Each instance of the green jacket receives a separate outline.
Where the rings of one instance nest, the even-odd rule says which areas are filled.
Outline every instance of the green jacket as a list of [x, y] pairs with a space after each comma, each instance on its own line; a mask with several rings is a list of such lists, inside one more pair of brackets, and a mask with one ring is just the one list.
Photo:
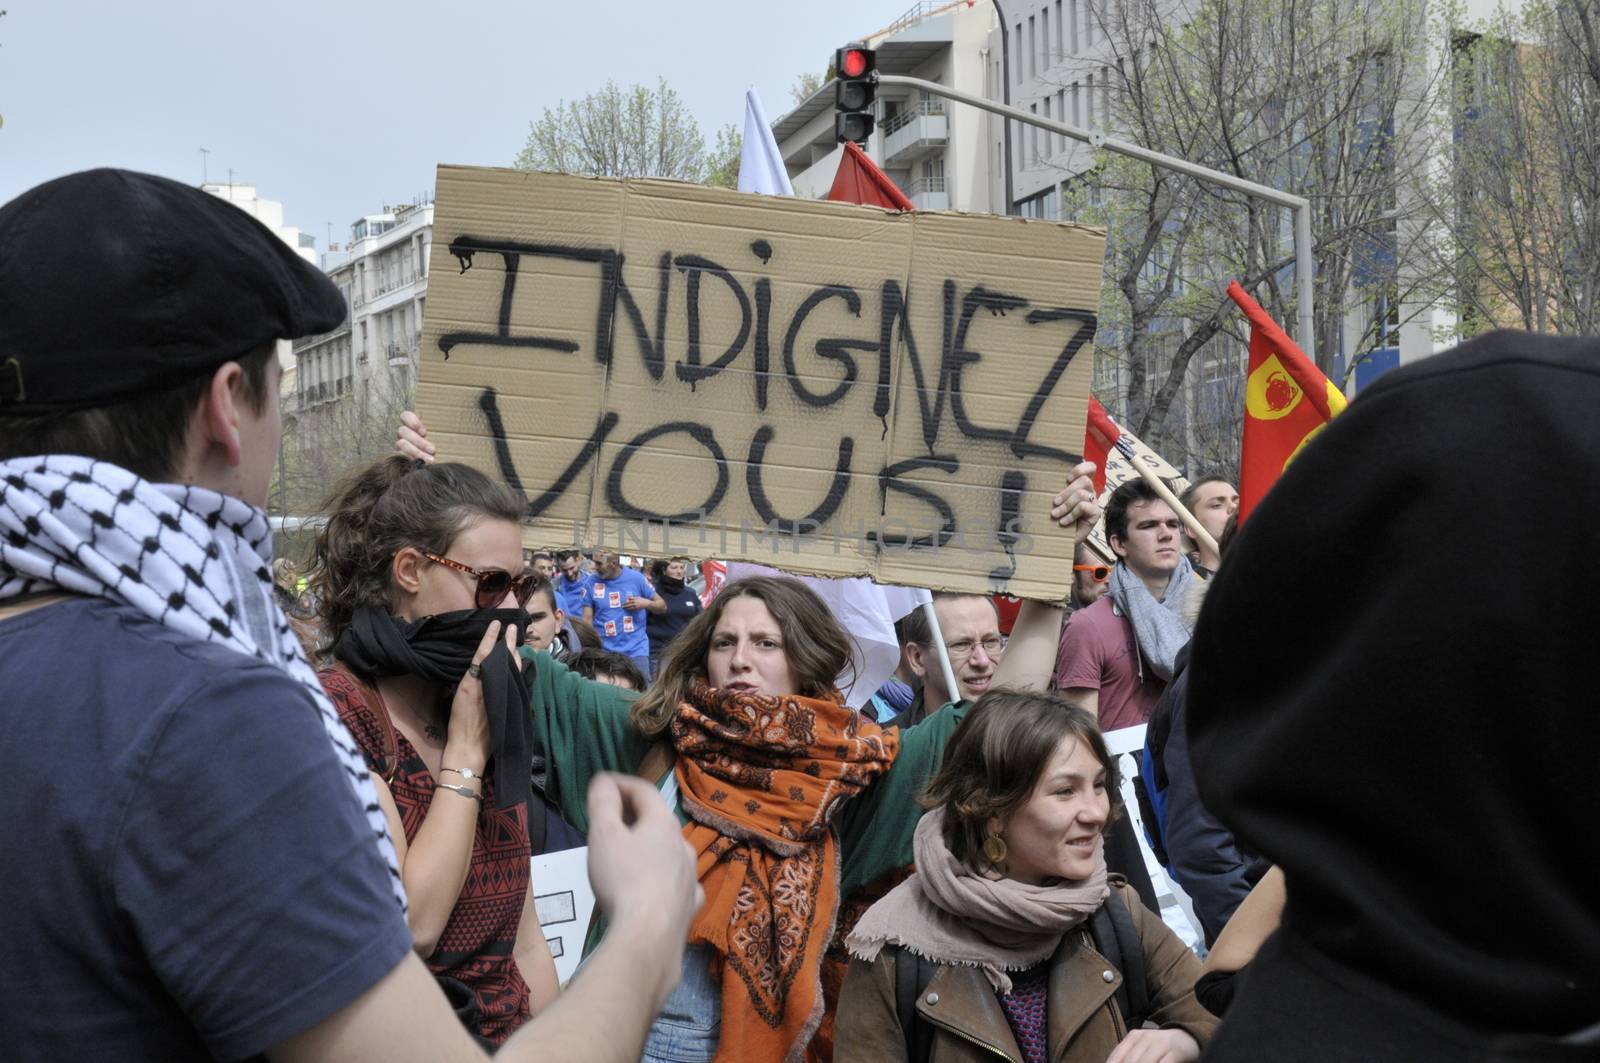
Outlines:
[[[541, 655], [532, 687], [534, 751], [546, 760], [546, 795], [579, 831], [588, 832], [586, 794], [591, 779], [600, 772], [636, 773], [651, 744], [629, 721], [629, 709], [638, 696], [634, 691], [586, 679], [554, 660]], [[912, 840], [915, 826], [923, 811], [918, 799], [940, 764], [951, 733], [970, 705], [964, 702], [948, 705], [902, 733], [899, 751], [891, 769], [860, 795], [845, 804], [834, 820], [842, 854], [841, 899], [886, 874], [913, 864]], [[680, 802], [678, 819], [688, 822]]]

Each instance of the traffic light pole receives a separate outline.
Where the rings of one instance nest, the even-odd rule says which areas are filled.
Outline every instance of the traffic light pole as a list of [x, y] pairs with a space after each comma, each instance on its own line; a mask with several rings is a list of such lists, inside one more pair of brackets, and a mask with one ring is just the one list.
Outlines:
[[881, 85], [899, 85], [918, 89], [924, 93], [967, 104], [1003, 117], [1053, 132], [1084, 143], [1247, 194], [1290, 209], [1294, 212], [1294, 231], [1298, 324], [1298, 341], [1308, 358], [1315, 360], [1314, 315], [1313, 311], [1314, 265], [1311, 232], [1310, 202], [1305, 198], [1119, 140], [1105, 137], [1103, 133], [1085, 130], [936, 83], [907, 76], [876, 73], [873, 78]]

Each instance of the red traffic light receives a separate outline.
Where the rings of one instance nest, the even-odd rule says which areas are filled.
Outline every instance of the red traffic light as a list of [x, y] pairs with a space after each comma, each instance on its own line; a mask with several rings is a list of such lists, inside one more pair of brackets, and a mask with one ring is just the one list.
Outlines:
[[860, 44], [852, 44], [836, 50], [833, 65], [835, 76], [842, 80], [865, 80], [872, 76], [876, 67], [875, 51]]

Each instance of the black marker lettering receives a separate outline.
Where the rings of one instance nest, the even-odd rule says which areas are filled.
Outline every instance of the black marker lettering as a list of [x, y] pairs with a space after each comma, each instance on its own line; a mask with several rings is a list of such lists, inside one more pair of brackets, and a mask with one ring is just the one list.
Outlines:
[[658, 382], [663, 378], [665, 363], [666, 328], [669, 305], [669, 291], [672, 272], [670, 252], [664, 252], [658, 262], [658, 301], [656, 309], [656, 327], [654, 339], [650, 336], [642, 313], [624, 279], [622, 257], [618, 256], [616, 271], [616, 292], [618, 300], [629, 319], [640, 347], [643, 362], [652, 379]]
[[795, 394], [804, 404], [815, 407], [826, 407], [835, 404], [848, 392], [858, 376], [857, 362], [848, 352], [852, 350], [873, 350], [876, 343], [837, 339], [820, 340], [815, 346], [818, 357], [841, 362], [846, 372], [831, 391], [824, 393], [813, 392], [803, 384], [796, 363], [794, 349], [800, 331], [806, 319], [816, 307], [832, 298], [842, 298], [852, 314], [859, 317], [861, 302], [855, 290], [845, 285], [831, 284], [817, 289], [807, 296], [796, 311], [786, 333], [782, 352], [785, 371]]
[[[728, 366], [743, 348], [751, 329], [751, 307], [749, 298], [736, 278], [726, 269], [706, 258], [696, 255], [682, 255], [675, 258], [675, 265], [687, 275], [687, 358], [676, 365], [675, 372], [679, 380], [690, 384], [692, 390], [699, 381], [716, 374]], [[737, 337], [714, 363], [702, 364], [700, 340], [700, 315], [699, 304], [701, 274], [708, 274], [723, 280], [735, 295], [740, 307], [741, 320]]]
[[1008, 470], [1003, 474], [1000, 489], [997, 541], [1004, 549], [1010, 562], [1009, 567], [996, 567], [989, 572], [990, 579], [999, 582], [1007, 581], [1015, 574], [1017, 566], [1015, 545], [1020, 536], [1016, 529], [1020, 519], [1021, 498], [1026, 487], [1026, 475], [1019, 470]]
[[[606, 494], [609, 507], [619, 516], [633, 520], [655, 520], [686, 525], [716, 510], [726, 493], [730, 480], [726, 456], [709, 427], [691, 422], [677, 421], [657, 425], [640, 433], [627, 443], [618, 454], [607, 477]], [[717, 482], [708, 498], [698, 507], [673, 514], [659, 513], [644, 509], [628, 501], [621, 488], [627, 464], [640, 449], [657, 438], [679, 432], [686, 434], [707, 449], [717, 468]]]
[[916, 484], [901, 482], [899, 478], [921, 469], [934, 469], [951, 475], [959, 470], [959, 459], [953, 455], [933, 455], [928, 457], [911, 458], [885, 467], [879, 474], [880, 504], [886, 511], [888, 491], [893, 491], [926, 503], [938, 513], [941, 527], [931, 535], [914, 538], [902, 535], [868, 531], [865, 536], [874, 543], [887, 547], [902, 547], [913, 549], [943, 547], [956, 533], [956, 522], [953, 510], [947, 501], [934, 491]]
[[764, 490], [762, 480], [766, 448], [775, 435], [775, 428], [764, 424], [756, 433], [751, 443], [746, 468], [748, 493], [752, 504], [761, 520], [785, 534], [798, 535], [800, 525], [809, 524], [813, 533], [822, 522], [831, 518], [841, 505], [849, 488], [854, 439], [847, 436], [840, 441], [834, 476], [822, 501], [806, 516], [797, 520], [779, 517]]

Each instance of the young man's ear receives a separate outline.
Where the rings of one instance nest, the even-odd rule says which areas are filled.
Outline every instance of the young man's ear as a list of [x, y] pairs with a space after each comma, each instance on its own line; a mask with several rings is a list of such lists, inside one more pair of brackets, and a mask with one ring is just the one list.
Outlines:
[[244, 369], [238, 362], [229, 361], [216, 370], [202, 398], [197, 421], [208, 449], [213, 444], [221, 449], [227, 465], [231, 468], [239, 465], [242, 460], [242, 446], [240, 428], [240, 407], [245, 400], [243, 395]]
[[1127, 557], [1127, 549], [1124, 540], [1119, 536], [1115, 536], [1107, 535], [1107, 541], [1116, 557], [1120, 559]]

